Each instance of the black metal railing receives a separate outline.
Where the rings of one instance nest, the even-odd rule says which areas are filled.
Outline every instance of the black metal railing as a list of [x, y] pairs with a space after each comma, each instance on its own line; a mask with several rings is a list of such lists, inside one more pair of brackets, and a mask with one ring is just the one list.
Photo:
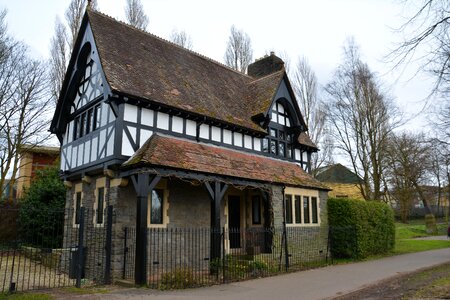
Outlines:
[[[163, 289], [182, 288], [201, 286], [269, 276], [288, 271], [302, 270], [327, 265], [330, 261], [330, 247], [327, 227], [288, 227], [285, 232], [280, 228], [265, 228], [229, 229], [223, 228], [217, 231], [209, 228], [151, 228], [147, 229], [148, 243], [148, 265], [147, 269], [148, 283], [150, 287]], [[134, 280], [135, 228], [124, 228], [123, 279]], [[213, 240], [220, 240], [220, 256], [214, 258], [211, 249]]]
[[104, 210], [105, 218], [102, 224], [95, 223], [96, 210], [82, 208], [79, 212], [79, 220], [75, 222], [75, 212], [70, 209], [53, 210], [31, 209], [24, 214], [23, 209], [0, 208], [0, 228], [10, 227], [9, 232], [2, 234], [0, 231], [0, 292], [10, 292], [69, 286], [100, 282], [105, 284], [111, 280], [110, 265], [110, 258], [111, 240], [108, 235], [108, 229], [111, 230], [112, 214], [112, 206]]

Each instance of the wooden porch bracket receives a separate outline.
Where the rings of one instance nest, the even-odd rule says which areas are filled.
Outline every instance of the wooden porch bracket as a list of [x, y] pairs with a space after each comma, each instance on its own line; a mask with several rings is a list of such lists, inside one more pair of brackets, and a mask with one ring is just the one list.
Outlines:
[[136, 214], [136, 238], [135, 261], [135, 284], [139, 285], [143, 285], [147, 283], [147, 229], [148, 207], [148, 196], [161, 179], [161, 175], [154, 175], [150, 177], [150, 174], [146, 173], [141, 173], [131, 176], [131, 177], [137, 196], [137, 201], [136, 205], [137, 209]]
[[225, 183], [222, 183], [218, 181], [214, 181], [212, 185], [209, 181], [204, 183], [209, 195], [211, 199], [211, 227], [212, 231], [211, 238], [211, 243], [210, 258], [211, 260], [215, 259], [220, 258], [221, 247], [220, 230], [221, 221], [220, 214], [220, 205], [225, 194], [229, 186]]

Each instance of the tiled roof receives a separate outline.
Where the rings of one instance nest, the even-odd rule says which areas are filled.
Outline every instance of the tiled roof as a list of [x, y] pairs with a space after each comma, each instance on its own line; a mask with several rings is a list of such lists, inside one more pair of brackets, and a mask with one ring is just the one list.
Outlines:
[[328, 190], [328, 188], [303, 170], [300, 166], [295, 163], [278, 160], [266, 157], [189, 141], [170, 137], [162, 136], [154, 134], [129, 160], [122, 165], [124, 168], [143, 166], [172, 168], [170, 169], [193, 171], [202, 173], [220, 175], [229, 177], [270, 183], [274, 183], [311, 188]]
[[210, 118], [256, 131], [266, 133], [262, 128], [251, 120], [252, 116], [267, 112], [285, 71], [280, 71], [257, 80], [244, 74], [231, 69], [219, 63], [146, 32], [139, 30], [100, 13], [88, 9], [88, 16], [91, 26], [103, 69], [107, 80], [113, 91], [193, 113], [210, 117]]
[[323, 182], [338, 183], [342, 183], [357, 184], [363, 181], [359, 176], [341, 164], [336, 164], [324, 167], [318, 170], [318, 173], [315, 178]]
[[20, 151], [23, 153], [33, 153], [46, 154], [51, 155], [58, 156], [60, 152], [60, 148], [59, 147], [47, 146], [43, 146], [28, 144], [24, 144], [20, 145]]
[[310, 138], [308, 134], [304, 132], [301, 132], [298, 139], [298, 142], [302, 145], [309, 147], [313, 149], [318, 150], [318, 148], [315, 144]]

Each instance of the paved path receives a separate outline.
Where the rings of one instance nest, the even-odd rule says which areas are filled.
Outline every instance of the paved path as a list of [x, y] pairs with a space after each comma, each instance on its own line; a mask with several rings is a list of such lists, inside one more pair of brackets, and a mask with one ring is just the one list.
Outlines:
[[105, 295], [83, 295], [77, 296], [72, 299], [99, 299], [118, 300], [127, 299], [186, 300], [205, 300], [209, 299], [220, 300], [241, 299], [250, 300], [279, 299], [277, 300], [294, 299], [310, 300], [317, 299], [328, 299], [357, 290], [387, 278], [397, 275], [444, 263], [450, 262], [450, 249], [435, 250], [389, 257], [377, 260], [341, 265], [332, 266], [306, 271], [265, 278], [203, 288], [174, 291], [159, 291], [144, 289], [122, 289]]

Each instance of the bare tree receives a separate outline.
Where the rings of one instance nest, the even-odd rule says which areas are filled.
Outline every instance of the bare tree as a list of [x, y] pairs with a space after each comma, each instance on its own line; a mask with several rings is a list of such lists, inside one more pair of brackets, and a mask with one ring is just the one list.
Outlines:
[[50, 67], [50, 81], [52, 96], [54, 103], [57, 102], [62, 85], [65, 76], [68, 60], [72, 52], [87, 4], [94, 10], [97, 6], [97, 0], [72, 0], [65, 12], [66, 25], [64, 25], [57, 17], [55, 23], [55, 32], [50, 42], [50, 57], [49, 61]]
[[75, 43], [85, 10], [87, 5], [90, 4], [90, 7], [94, 9], [97, 7], [97, 0], [72, 0], [70, 3], [68, 8], [66, 9], [65, 16], [70, 33], [69, 48], [71, 52]]
[[432, 214], [430, 204], [424, 192], [423, 186], [430, 181], [430, 171], [432, 171], [432, 148], [425, 138], [423, 134], [414, 134], [402, 133], [397, 135], [392, 134], [389, 141], [386, 154], [386, 160], [388, 167], [389, 180], [394, 190], [399, 195], [402, 202], [407, 206], [411, 205], [413, 198], [417, 195], [424, 205], [428, 214]]
[[320, 151], [312, 156], [312, 164], [311, 168], [313, 173], [325, 163], [330, 163], [332, 160], [332, 145], [329, 138], [326, 136], [327, 132], [326, 128], [327, 124], [327, 114], [324, 105], [318, 96], [318, 85], [316, 76], [305, 57], [300, 57], [296, 66], [297, 67], [293, 70], [292, 79], [292, 84], [301, 111], [308, 127], [308, 134], [313, 142], [319, 147]]
[[[48, 86], [47, 75], [43, 63], [33, 60], [28, 57], [27, 49], [25, 45], [10, 38], [3, 31], [0, 35], [2, 39], [0, 43], [5, 50], [0, 62], [0, 192], [3, 192], [5, 188], [5, 180], [7, 176], [11, 176], [10, 186], [13, 186], [16, 178], [20, 156], [19, 146], [25, 143], [39, 144], [46, 140], [49, 136], [47, 130], [50, 116], [46, 114], [51, 102], [47, 92]], [[0, 20], [2, 30], [6, 30], [4, 15], [3, 13]]]
[[414, 12], [398, 30], [403, 36], [407, 36], [390, 54], [391, 59], [393, 59], [397, 66], [407, 63], [413, 60], [421, 61], [419, 70], [430, 72], [435, 78], [435, 84], [432, 93], [441, 93], [447, 96], [450, 92], [450, 2], [445, 0], [422, 0], [418, 1], [405, 1], [406, 7]]
[[68, 52], [67, 35], [66, 28], [57, 17], [55, 24], [55, 34], [52, 38], [50, 44], [50, 75], [51, 92], [55, 103], [58, 99], [62, 86], [66, 70], [69, 51]]
[[149, 20], [148, 16], [146, 15], [142, 4], [140, 0], [128, 0], [126, 1], [125, 12], [126, 20], [130, 25], [142, 30], [146, 30], [147, 26], [148, 26]]
[[177, 31], [179, 30], [173, 30], [170, 37], [170, 40], [174, 43], [178, 45], [187, 49], [192, 50], [193, 46], [192, 42], [192, 38], [183, 30]]
[[367, 65], [361, 61], [358, 48], [351, 39], [344, 48], [345, 60], [336, 70], [331, 82], [326, 85], [325, 90], [329, 97], [327, 107], [328, 117], [332, 127], [332, 133], [336, 143], [336, 147], [344, 153], [351, 163], [354, 172], [364, 180], [360, 185], [361, 195], [367, 200], [381, 200], [382, 196], [383, 176], [384, 166], [383, 161], [388, 137], [394, 128], [399, 125], [399, 120], [394, 117], [400, 115], [393, 103], [382, 91], [379, 83], [374, 73], [372, 73]]
[[230, 30], [230, 35], [228, 41], [224, 58], [226, 65], [236, 70], [242, 72], [246, 72], [248, 65], [252, 62], [253, 52], [250, 37], [242, 30], [238, 30], [233, 24]]

